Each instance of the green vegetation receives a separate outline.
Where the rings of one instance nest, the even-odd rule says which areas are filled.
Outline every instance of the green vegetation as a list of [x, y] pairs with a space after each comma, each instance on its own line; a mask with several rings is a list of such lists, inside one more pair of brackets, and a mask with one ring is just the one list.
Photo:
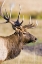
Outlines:
[[[31, 12], [21, 13], [20, 18], [22, 18], [24, 14], [24, 18], [26, 19], [29, 19], [31, 15], [32, 20], [33, 19], [42, 19], [42, 12], [34, 12], [36, 11]], [[12, 18], [17, 18], [18, 14], [18, 12], [12, 12]], [[1, 20], [1, 15], [0, 18]], [[9, 13], [9, 12], [8, 11], [8, 13]], [[5, 13], [4, 12], [4, 14], [5, 14]]]
[[2, 19], [1, 15], [0, 18], [1, 19]]

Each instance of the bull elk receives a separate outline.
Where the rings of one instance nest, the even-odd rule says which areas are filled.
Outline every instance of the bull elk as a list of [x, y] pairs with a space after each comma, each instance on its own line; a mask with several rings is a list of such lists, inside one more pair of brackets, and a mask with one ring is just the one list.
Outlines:
[[[1, 15], [5, 20], [7, 20], [8, 22], [11, 22], [11, 23], [8, 23], [7, 22], [3, 24], [0, 24], [0, 26], [1, 28], [0, 28], [0, 63], [2, 61], [10, 59], [15, 58], [16, 56], [18, 56], [21, 51], [21, 50], [23, 48], [23, 45], [25, 45], [26, 43], [35, 42], [37, 40], [37, 38], [25, 30], [25, 27], [24, 26], [20, 27], [22, 24], [23, 23], [23, 19], [22, 22], [15, 26], [16, 29], [14, 31], [12, 27], [12, 24], [14, 26], [14, 22], [12, 23], [12, 21], [10, 21], [10, 16], [8, 16], [7, 12], [6, 12], [6, 16], [4, 15], [3, 16]], [[20, 15], [20, 11], [18, 16], [18, 19], [17, 20], [19, 21], [19, 15]], [[9, 25], [7, 26], [7, 25]], [[18, 26], [16, 27], [16, 26]], [[17, 27], [19, 27], [17, 28]], [[6, 11], [6, 10], [5, 10]], [[20, 25], [19, 25], [20, 24]], [[18, 29], [19, 28], [19, 29]], [[10, 33], [11, 32], [11, 33]]]
[[[14, 31], [14, 33], [7, 35], [9, 36], [5, 35], [6, 36], [1, 35], [0, 38], [0, 60], [4, 61], [5, 60], [16, 57], [20, 52], [23, 47], [23, 45], [27, 44], [26, 43], [34, 42], [38, 39], [37, 38], [28, 32], [20, 30], [21, 29], [18, 29]], [[3, 28], [2, 30], [4, 30]], [[6, 26], [6, 25], [5, 24], [5, 26]], [[5, 27], [4, 26], [4, 28], [5, 28]], [[7, 29], [8, 31], [8, 28]]]
[[19, 55], [19, 52], [20, 54], [22, 47], [23, 49], [23, 45], [24, 45], [31, 42], [34, 42], [38, 39], [36, 37], [29, 33], [30, 32], [25, 31], [25, 28], [21, 27], [20, 26], [18, 30], [17, 26], [15, 30], [14, 31], [11, 24], [10, 23], [6, 23], [4, 24], [0, 24], [0, 28], [1, 26], [0, 31], [0, 61], [2, 61], [14, 58]]

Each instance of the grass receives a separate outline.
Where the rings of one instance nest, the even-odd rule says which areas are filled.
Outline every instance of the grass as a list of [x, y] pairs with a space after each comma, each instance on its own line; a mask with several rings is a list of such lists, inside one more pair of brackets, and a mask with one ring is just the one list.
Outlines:
[[34, 54], [24, 52], [26, 51], [21, 51], [21, 54], [17, 57], [14, 59], [3, 62], [2, 64], [42, 64], [42, 57], [41, 56], [37, 56]]

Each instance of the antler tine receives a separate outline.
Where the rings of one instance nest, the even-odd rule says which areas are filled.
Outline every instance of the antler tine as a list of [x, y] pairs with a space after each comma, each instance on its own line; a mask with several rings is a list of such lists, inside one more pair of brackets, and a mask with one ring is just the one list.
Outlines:
[[0, 7], [2, 8], [6, 0], [2, 1], [0, 1]]
[[31, 15], [30, 17], [29, 24], [33, 23], [31, 21]]
[[19, 3], [20, 13], [21, 11], [21, 5]]
[[5, 8], [5, 13], [8, 18], [9, 16], [7, 12]]
[[11, 18], [11, 13], [14, 7], [14, 3], [11, 3], [10, 6], [10, 20]]
[[36, 24], [38, 27], [38, 21], [36, 19]]
[[22, 21], [24, 21], [24, 14], [23, 17]]
[[3, 18], [2, 9], [2, 8], [5, 2], [5, 0], [3, 1], [1, 1], [0, 12], [0, 14]]
[[19, 10], [20, 8], [18, 16], [18, 21], [20, 19], [21, 9], [21, 5], [19, 3]]
[[4, 0], [2, 6], [1, 7], [3, 7], [3, 5], [4, 5], [6, 0]]
[[5, 15], [4, 13], [3, 18], [7, 21], [4, 23], [8, 23], [10, 18], [5, 8]]

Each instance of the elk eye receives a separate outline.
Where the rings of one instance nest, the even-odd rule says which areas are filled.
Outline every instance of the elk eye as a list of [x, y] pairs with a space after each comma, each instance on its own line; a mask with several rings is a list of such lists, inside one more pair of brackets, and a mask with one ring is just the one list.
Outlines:
[[26, 32], [22, 33], [25, 34], [26, 34]]

